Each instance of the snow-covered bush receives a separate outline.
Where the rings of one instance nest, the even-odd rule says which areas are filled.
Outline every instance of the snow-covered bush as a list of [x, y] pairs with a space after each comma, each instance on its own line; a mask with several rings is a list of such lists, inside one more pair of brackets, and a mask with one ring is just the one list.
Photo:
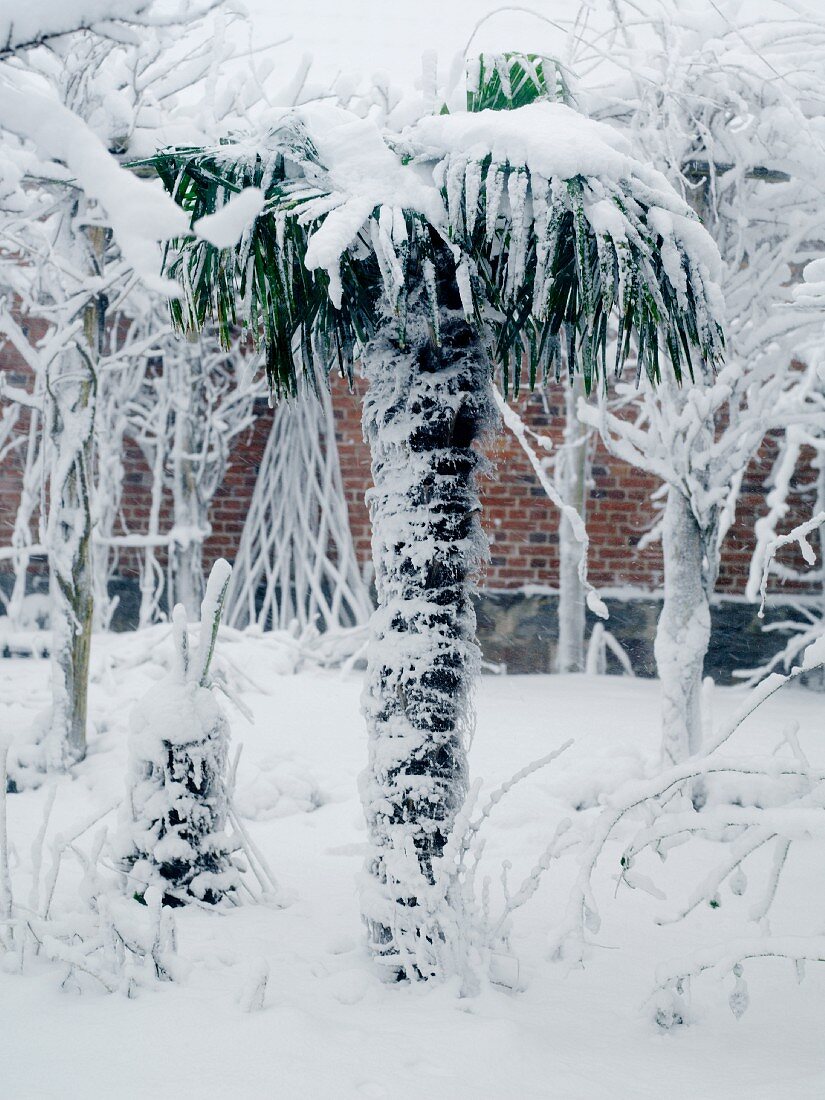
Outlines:
[[238, 886], [238, 871], [232, 859], [226, 829], [228, 812], [226, 782], [229, 725], [212, 691], [210, 669], [230, 567], [222, 558], [213, 566], [203, 601], [198, 652], [190, 655], [184, 609], [179, 604], [172, 613], [177, 661], [174, 670], [138, 703], [131, 716], [130, 767], [121, 841], [122, 859], [128, 873], [128, 892], [143, 895], [150, 886], [160, 887], [166, 904], [179, 905], [192, 898], [213, 905]]
[[[579, 962], [589, 951], [589, 936], [599, 933], [601, 918], [592, 880], [596, 864], [608, 856], [615, 861], [619, 885], [642, 891], [665, 903], [668, 897], [657, 881], [657, 864], [667, 860], [671, 850], [687, 843], [704, 842], [720, 846], [706, 873], [687, 898], [656, 922], [661, 925], [682, 921], [701, 907], [721, 908], [720, 892], [725, 883], [736, 897], [746, 892], [749, 877], [755, 898], [744, 917], [755, 929], [703, 948], [658, 968], [652, 1006], [659, 1026], [668, 1027], [689, 1021], [689, 978], [706, 970], [734, 979], [731, 1009], [738, 1016], [747, 1006], [747, 991], [742, 978], [744, 960], [756, 957], [786, 958], [802, 969], [806, 960], [825, 961], [825, 941], [815, 917], [812, 929], [805, 906], [794, 910], [799, 929], [790, 935], [774, 935], [768, 919], [792, 845], [797, 841], [825, 842], [825, 771], [810, 764], [799, 743], [795, 723], [783, 730], [771, 755], [731, 750], [730, 743], [748, 717], [776, 691], [825, 665], [825, 637], [807, 648], [800, 665], [785, 676], [773, 673], [752, 690], [736, 714], [713, 733], [702, 751], [652, 777], [625, 782], [602, 799], [602, 808], [580, 853], [578, 871], [562, 924], [552, 932], [554, 955]], [[695, 784], [702, 783], [704, 798], [701, 810], [694, 809]], [[767, 868], [759, 857], [766, 849], [772, 852]], [[613, 847], [622, 826], [619, 856]]]
[[[48, 866], [43, 855], [58, 787], [53, 785], [46, 800], [43, 817], [31, 849], [31, 885], [25, 904], [18, 901], [13, 887], [9, 858], [11, 846], [6, 819], [6, 763], [8, 742], [0, 743], [0, 968], [7, 972], [24, 972], [32, 959], [41, 958], [60, 965], [63, 986], [82, 990], [86, 976], [98, 987], [132, 997], [139, 987], [175, 977], [176, 931], [171, 913], [162, 907], [162, 892], [156, 887], [148, 888], [141, 901], [123, 894], [106, 858], [109, 838], [108, 827], [101, 825], [93, 834], [87, 851], [81, 846], [83, 838], [113, 810], [111, 805], [70, 831], [52, 834], [48, 844]], [[57, 889], [62, 867], [75, 860], [81, 870], [74, 895]]]

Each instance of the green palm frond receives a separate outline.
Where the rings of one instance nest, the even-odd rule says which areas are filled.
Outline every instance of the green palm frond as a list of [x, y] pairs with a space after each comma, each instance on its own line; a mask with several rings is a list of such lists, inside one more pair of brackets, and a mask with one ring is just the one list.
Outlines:
[[[323, 164], [310, 115], [289, 111], [258, 147], [242, 142], [206, 150], [176, 148], [149, 161], [193, 222], [216, 211], [247, 186], [263, 190], [265, 208], [234, 249], [220, 249], [193, 236], [172, 243], [166, 254], [166, 271], [182, 285], [183, 297], [171, 305], [178, 328], [197, 331], [213, 317], [226, 341], [237, 324], [247, 324], [257, 342], [266, 346], [269, 371], [276, 393], [295, 394], [301, 370], [312, 379], [335, 364], [351, 380], [353, 355], [388, 313], [395, 317], [402, 342], [407, 298], [425, 288], [432, 310], [434, 339], [438, 340], [438, 301], [450, 279], [458, 287], [465, 312], [484, 335], [506, 390], [518, 390], [525, 362], [530, 384], [560, 370], [564, 350], [569, 369], [581, 369], [588, 391], [597, 379], [606, 380], [608, 343], [616, 339], [615, 370], [620, 371], [635, 346], [638, 370], [660, 379], [660, 339], [677, 377], [693, 372], [692, 353], [712, 366], [720, 359], [723, 345], [712, 284], [695, 243], [702, 231], [694, 214], [665, 183], [626, 153], [614, 156], [617, 137], [558, 102], [559, 68], [544, 58], [504, 55], [491, 61], [482, 57], [471, 96], [474, 112], [428, 117], [394, 138], [373, 135], [383, 156], [391, 151], [394, 164], [433, 182], [441, 191], [444, 214], [433, 224], [421, 210], [397, 206], [393, 193], [365, 209], [362, 180], [342, 185], [333, 165]], [[587, 125], [623, 170], [561, 178], [540, 173], [530, 152], [544, 125], [576, 135]], [[361, 225], [341, 252], [339, 269], [306, 268], [312, 239], [342, 212]], [[528, 154], [512, 162], [492, 152], [526, 143]], [[473, 140], [454, 140], [470, 125]]]
[[[566, 346], [569, 369], [581, 368], [588, 392], [597, 378], [606, 381], [607, 346], [616, 339], [614, 370], [618, 375], [635, 348], [638, 369], [656, 383], [660, 377], [660, 339], [669, 356], [677, 381], [685, 371], [693, 377], [692, 352], [712, 368], [721, 360], [724, 344], [714, 287], [690, 243], [700, 226], [694, 213], [643, 166], [621, 178], [592, 177], [546, 178], [526, 164], [475, 155], [476, 141], [469, 152], [445, 150], [435, 176], [446, 181], [451, 241], [470, 261], [476, 321], [490, 333], [490, 354], [502, 372], [504, 386], [519, 389], [522, 363], [527, 365], [529, 384], [561, 369], [562, 348]], [[535, 139], [540, 141], [543, 116], [552, 125], [552, 112], [571, 112], [558, 102], [550, 87], [546, 60], [507, 54], [479, 60], [477, 72], [470, 72], [468, 104], [474, 112], [491, 108], [508, 112], [545, 100], [545, 116], [534, 114]], [[449, 128], [452, 120], [438, 119], [436, 127]]]
[[[564, 181], [550, 181], [528, 174], [533, 224], [525, 234], [523, 216], [514, 218], [512, 209], [498, 214], [490, 233], [484, 191], [478, 196], [473, 233], [458, 242], [473, 260], [479, 322], [484, 312], [494, 337], [492, 356], [518, 390], [520, 363], [527, 362], [531, 387], [539, 376], [560, 372], [560, 335], [575, 342], [588, 391], [596, 377], [605, 378], [609, 317], [615, 316], [618, 328], [614, 369], [619, 375], [636, 342], [637, 368], [655, 382], [660, 380], [659, 341], [662, 337], [678, 381], [685, 370], [693, 377], [692, 349], [711, 367], [720, 361], [723, 349], [722, 331], [715, 319], [705, 275], [675, 235], [667, 238], [650, 226], [648, 207], [635, 200], [629, 184], [615, 186], [605, 201], [603, 183], [580, 177]], [[591, 216], [596, 203], [608, 201], [618, 217], [622, 232], [611, 232]], [[523, 176], [525, 168], [484, 163], [484, 172], [503, 172], [506, 182], [516, 171]], [[676, 258], [679, 276], [663, 259], [665, 252]], [[514, 247], [514, 239], [527, 240], [526, 254], [521, 243]]]
[[[419, 211], [378, 205], [370, 212], [355, 240], [340, 256], [340, 306], [334, 305], [330, 274], [322, 268], [309, 270], [305, 262], [310, 241], [329, 215], [355, 196], [337, 191], [319, 160], [312, 139], [299, 119], [287, 115], [281, 125], [266, 137], [264, 153], [244, 143], [222, 145], [212, 149], [182, 148], [167, 150], [140, 164], [153, 167], [192, 223], [219, 210], [246, 187], [257, 187], [265, 194], [265, 207], [235, 248], [221, 249], [193, 235], [173, 241], [165, 248], [164, 271], [182, 287], [182, 297], [171, 302], [172, 322], [183, 332], [199, 331], [213, 318], [226, 345], [237, 325], [246, 325], [256, 343], [266, 349], [268, 373], [276, 395], [295, 395], [300, 372], [313, 384], [335, 364], [351, 384], [354, 350], [370, 338], [383, 312], [395, 314], [402, 339], [407, 295], [430, 281], [427, 274], [442, 264], [445, 244]], [[432, 288], [428, 286], [434, 332], [438, 331], [438, 309]]]
[[467, 63], [467, 112], [479, 112], [485, 110], [512, 110], [542, 98], [570, 104], [572, 100], [571, 91], [561, 65], [556, 59], [540, 55], [510, 52], [502, 54], [483, 54]]
[[[151, 161], [167, 188], [194, 222], [219, 210], [246, 187], [262, 188], [267, 204], [236, 248], [222, 249], [193, 236], [171, 242], [166, 251], [164, 268], [182, 286], [183, 296], [170, 302], [173, 321], [181, 332], [200, 331], [208, 320], [214, 318], [227, 345], [233, 329], [246, 324], [256, 343], [266, 348], [268, 375], [277, 395], [295, 395], [299, 372], [315, 380], [314, 357], [329, 367], [334, 363], [351, 382], [353, 347], [368, 338], [374, 326], [374, 300], [380, 279], [375, 256], [366, 244], [362, 256], [352, 256], [341, 272], [347, 309], [335, 310], [330, 300], [328, 274], [322, 270], [308, 271], [304, 263], [313, 220], [297, 216], [325, 195], [304, 178], [287, 178], [285, 150], [279, 143], [265, 157], [231, 145], [211, 150], [177, 149], [161, 153]], [[311, 148], [305, 144], [303, 150], [311, 161]], [[295, 157], [295, 145], [287, 151]]]

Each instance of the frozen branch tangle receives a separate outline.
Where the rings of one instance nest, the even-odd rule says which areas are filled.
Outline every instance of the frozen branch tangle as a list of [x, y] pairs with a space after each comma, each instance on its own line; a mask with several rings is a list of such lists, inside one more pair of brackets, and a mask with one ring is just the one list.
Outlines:
[[[102, 477], [94, 446], [101, 438], [95, 422], [105, 356], [112, 333], [122, 322], [124, 302], [141, 281], [160, 297], [174, 288], [158, 275], [160, 241], [185, 230], [186, 220], [168, 197], [124, 168], [117, 159], [141, 131], [158, 125], [158, 106], [181, 89], [180, 73], [172, 70], [186, 60], [185, 86], [213, 76], [207, 53], [188, 44], [174, 62], [160, 56], [173, 28], [180, 30], [182, 20], [200, 19], [213, 6], [210, 0], [194, 9], [162, 12], [149, 0], [134, 3], [123, 1], [109, 19], [95, 20], [97, 32], [76, 3], [54, 6], [48, 21], [29, 37], [24, 28], [37, 24], [23, 11], [14, 20], [0, 15], [0, 119], [4, 156], [3, 190], [4, 286], [11, 294], [3, 306], [2, 330], [36, 377], [32, 393], [4, 391], [0, 396], [32, 408], [25, 480], [12, 547], [16, 576], [10, 609], [18, 618], [25, 590], [25, 573], [35, 546], [48, 557], [52, 603], [53, 704], [49, 731], [43, 740], [40, 766], [62, 768], [85, 755], [88, 666], [95, 590], [103, 599], [97, 622], [107, 623], [112, 609], [106, 592], [119, 490], [117, 462], [107, 466]], [[40, 478], [40, 541], [32, 542], [35, 487]], [[13, 319], [12, 306], [36, 324], [30, 341]], [[128, 30], [135, 21], [148, 30], [141, 44]]]
[[263, 629], [290, 630], [295, 623], [302, 632], [320, 625], [327, 631], [365, 624], [372, 610], [367, 586], [359, 573], [344, 494], [335, 435], [335, 422], [330, 393], [323, 383], [314, 392], [277, 404], [240, 542], [227, 595], [226, 624], [241, 628], [254, 624]]

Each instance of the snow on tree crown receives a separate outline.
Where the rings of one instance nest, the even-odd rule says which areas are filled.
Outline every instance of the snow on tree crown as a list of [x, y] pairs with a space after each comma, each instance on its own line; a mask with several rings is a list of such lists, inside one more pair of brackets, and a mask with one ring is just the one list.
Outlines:
[[559, 367], [562, 337], [567, 341], [568, 363], [581, 366], [588, 390], [596, 376], [605, 377], [609, 317], [619, 323], [615, 369], [620, 371], [636, 337], [638, 363], [655, 382], [659, 376], [659, 337], [661, 333], [677, 378], [692, 368], [691, 348], [712, 366], [722, 357], [721, 301], [717, 287], [718, 251], [694, 214], [659, 172], [640, 163], [621, 134], [555, 100], [560, 82], [554, 77], [551, 97], [545, 65], [522, 57], [513, 62], [479, 62], [468, 96], [472, 110], [426, 116], [397, 134], [326, 100], [282, 111], [264, 137], [240, 139], [211, 149], [182, 148], [163, 151], [150, 161], [191, 219], [194, 232], [167, 253], [167, 271], [182, 282], [184, 298], [171, 304], [175, 322], [184, 330], [199, 329], [214, 315], [226, 340], [240, 317], [267, 350], [270, 375], [277, 392], [295, 393], [298, 363], [312, 379], [315, 358], [326, 366], [336, 358], [343, 373], [350, 375], [354, 348], [367, 340], [386, 311], [396, 318], [402, 343], [408, 297], [425, 286], [438, 342], [438, 281], [451, 278], [467, 316], [485, 335], [492, 360], [502, 367], [505, 384], [518, 388], [518, 368], [526, 358], [530, 383]]

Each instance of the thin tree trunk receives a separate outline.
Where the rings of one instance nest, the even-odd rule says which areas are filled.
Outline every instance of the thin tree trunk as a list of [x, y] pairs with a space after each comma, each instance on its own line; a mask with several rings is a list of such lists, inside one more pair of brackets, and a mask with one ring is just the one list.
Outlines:
[[[47, 769], [61, 769], [85, 756], [90, 649], [94, 606], [93, 592], [92, 525], [93, 459], [98, 364], [105, 328], [108, 301], [104, 294], [91, 294], [82, 312], [82, 328], [47, 372], [47, 421], [51, 454], [49, 486], [49, 515], [47, 532], [52, 630], [52, 711], [50, 728], [45, 747]], [[65, 210], [60, 235], [79, 270], [85, 270], [92, 280], [103, 275], [107, 230], [91, 226], [82, 233], [74, 224], [84, 213], [76, 207]]]
[[[12, 545], [15, 551], [14, 560], [14, 583], [6, 611], [10, 622], [19, 629], [24, 600], [27, 594], [28, 569], [31, 556], [32, 536], [31, 526], [34, 513], [41, 501], [44, 456], [43, 417], [40, 409], [32, 408], [30, 414], [25, 465], [12, 538]], [[42, 372], [35, 381], [35, 394], [41, 401], [45, 402]], [[38, 526], [42, 537], [45, 531], [45, 519], [41, 513], [38, 517]]]
[[94, 519], [95, 537], [92, 547], [93, 562], [94, 630], [108, 630], [119, 601], [117, 597], [110, 597], [109, 586], [117, 567], [117, 550], [113, 551], [110, 542], [114, 534], [122, 496], [124, 475], [123, 457], [124, 441], [123, 424], [110, 421], [100, 425], [102, 409], [99, 402], [96, 414], [98, 432], [96, 474], [96, 514]]
[[179, 382], [174, 407], [175, 424], [172, 460], [173, 529], [171, 533], [169, 548], [169, 607], [183, 604], [189, 622], [197, 619], [204, 590], [203, 565], [203, 542], [207, 524], [205, 511], [200, 499], [192, 425], [192, 410], [186, 406], [188, 385], [200, 384], [201, 378], [184, 376]]
[[46, 767], [57, 770], [85, 756], [88, 676], [93, 610], [90, 500], [95, 398], [95, 375], [86, 354], [76, 348], [65, 351], [58, 366], [50, 371], [47, 400], [51, 464], [49, 490], [48, 555], [49, 559], [52, 631], [52, 716], [46, 756]]
[[[566, 517], [562, 515], [559, 527], [559, 583], [557, 672], [562, 673], [584, 672], [586, 662], [585, 647], [586, 593], [581, 581], [580, 568], [585, 546], [576, 539], [572, 526]], [[587, 502], [588, 462], [587, 429], [578, 419], [576, 412], [579, 398], [585, 394], [582, 376], [577, 374], [573, 382], [565, 391], [565, 421], [564, 444], [559, 456], [558, 487], [565, 504], [573, 505], [584, 522]]]
[[170, 590], [173, 605], [182, 604], [187, 611], [187, 620], [191, 622], [196, 617], [194, 609], [198, 606], [203, 590], [203, 538], [192, 535], [188, 540], [183, 537], [182, 529], [178, 528], [179, 539], [173, 536], [169, 546], [169, 566]]
[[701, 693], [704, 661], [710, 638], [710, 595], [715, 584], [718, 563], [711, 534], [700, 527], [688, 498], [672, 485], [668, 491], [662, 534], [664, 565], [664, 600], [655, 641], [655, 654], [662, 695], [662, 758], [665, 766], [679, 763], [700, 749], [702, 740]]
[[419, 305], [407, 319], [405, 347], [399, 346], [394, 322], [387, 325], [364, 351], [363, 361], [369, 385], [364, 407], [364, 434], [370, 446], [374, 487], [368, 492], [378, 607], [372, 618], [367, 680], [362, 702], [369, 732], [369, 762], [362, 779], [362, 795], [373, 848], [362, 903], [372, 949], [398, 977], [427, 978], [439, 972], [439, 960], [452, 899], [442, 899], [449, 912], [437, 909], [434, 871], [467, 790], [467, 744], [473, 727], [469, 693], [481, 658], [475, 638], [472, 577], [486, 552], [476, 482], [481, 459], [472, 444], [495, 421], [489, 375], [482, 347], [461, 314], [442, 310], [442, 347], [434, 347], [427, 311]]

